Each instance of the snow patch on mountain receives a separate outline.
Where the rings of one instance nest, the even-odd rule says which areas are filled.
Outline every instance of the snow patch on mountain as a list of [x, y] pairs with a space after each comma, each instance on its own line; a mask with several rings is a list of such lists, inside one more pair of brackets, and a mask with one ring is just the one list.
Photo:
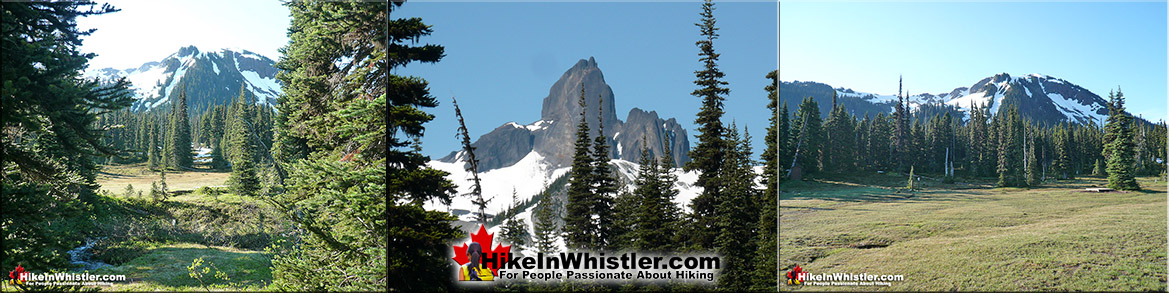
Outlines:
[[282, 93], [282, 89], [275, 79], [262, 77], [258, 74], [256, 72], [243, 70], [239, 72], [245, 79], [249, 87], [257, 96], [257, 102], [267, 104], [270, 100], [274, 100]]
[[[517, 200], [523, 201], [531, 198], [543, 190], [546, 182], [550, 184], [552, 180], [567, 173], [570, 168], [566, 167], [555, 169], [551, 167], [539, 153], [532, 151], [514, 165], [480, 173], [481, 185], [484, 199], [488, 200], [486, 213], [491, 214], [496, 214], [511, 205], [513, 188], [517, 195]], [[471, 197], [464, 195], [470, 193], [472, 185], [470, 172], [466, 171], [462, 159], [452, 163], [446, 163], [439, 161], [431, 161], [427, 164], [433, 168], [450, 173], [446, 178], [456, 185], [457, 195], [449, 206], [433, 200], [426, 203], [424, 207], [431, 210], [447, 210], [460, 209], [474, 212], [478, 212], [478, 207], [471, 203]]]

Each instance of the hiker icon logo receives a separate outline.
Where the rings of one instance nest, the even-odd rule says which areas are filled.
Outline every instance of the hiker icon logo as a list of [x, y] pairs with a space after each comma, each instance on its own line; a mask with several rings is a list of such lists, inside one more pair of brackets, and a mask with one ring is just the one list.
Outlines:
[[796, 265], [793, 269], [786, 274], [787, 279], [788, 277], [787, 283], [790, 285], [802, 285], [806, 279], [807, 273], [803, 271], [799, 265]]

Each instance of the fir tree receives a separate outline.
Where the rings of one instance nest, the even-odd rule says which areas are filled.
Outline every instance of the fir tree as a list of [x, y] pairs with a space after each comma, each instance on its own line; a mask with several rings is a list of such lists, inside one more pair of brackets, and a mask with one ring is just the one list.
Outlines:
[[465, 160], [467, 165], [465, 170], [469, 172], [473, 177], [469, 179], [472, 184], [471, 192], [467, 195], [471, 197], [474, 204], [478, 206], [477, 218], [482, 225], [486, 225], [488, 221], [486, 211], [486, 206], [489, 200], [483, 198], [482, 192], [481, 181], [479, 175], [479, 161], [474, 153], [475, 147], [473, 147], [460, 109], [454, 97], [452, 97], [452, 103], [454, 106], [457, 120], [459, 123], [458, 134], [461, 138]]
[[853, 124], [854, 118], [848, 114], [843, 105], [835, 104], [836, 95], [834, 90], [833, 95], [834, 105], [828, 119], [824, 123], [825, 145], [832, 146], [823, 150], [824, 156], [824, 168], [830, 172], [843, 172], [852, 169], [857, 151], [854, 147], [855, 137], [855, 132]]
[[516, 212], [511, 213], [503, 223], [500, 233], [504, 240], [518, 250], [526, 249], [530, 237], [527, 224], [521, 219], [517, 217], [518, 200], [516, 191], [513, 189], [511, 210]]
[[593, 139], [591, 183], [594, 189], [591, 211], [592, 224], [597, 230], [591, 241], [591, 246], [598, 249], [606, 249], [611, 236], [610, 231], [613, 227], [613, 216], [612, 205], [618, 190], [616, 176], [609, 162], [611, 155], [609, 148], [608, 138], [604, 132], [603, 123], [603, 108], [600, 102], [604, 100], [598, 97], [598, 136]]
[[1014, 186], [1023, 186], [1026, 184], [1021, 163], [1024, 159], [1021, 151], [1023, 144], [1023, 127], [1017, 107], [1012, 105], [1008, 110], [995, 121], [1001, 120], [998, 148], [998, 169], [999, 179], [996, 185], [1005, 187]]
[[149, 131], [149, 138], [147, 155], [148, 159], [148, 168], [152, 170], [161, 166], [160, 162], [160, 158], [158, 140], [159, 140], [158, 127], [155, 123], [155, 119], [149, 119], [148, 125]]
[[777, 160], [778, 164], [778, 170], [782, 173], [778, 175], [778, 180], [783, 180], [786, 176], [786, 170], [791, 167], [793, 156], [791, 149], [792, 149], [789, 114], [786, 103], [783, 103], [780, 107], [777, 129], [778, 142], [778, 156]]
[[1035, 131], [1031, 131], [1026, 139], [1027, 143], [1026, 142], [1025, 169], [1026, 185], [1030, 187], [1035, 187], [1039, 185], [1040, 177], [1040, 168], [1038, 159], [1038, 154], [1036, 154], [1036, 146]]
[[1108, 187], [1119, 190], [1141, 190], [1133, 175], [1134, 161], [1134, 151], [1132, 118], [1125, 111], [1123, 93], [1118, 89], [1115, 95], [1110, 94], [1108, 123], [1105, 128], [1104, 155], [1107, 161]]
[[184, 84], [177, 89], [177, 97], [172, 106], [172, 111], [170, 115], [170, 124], [168, 134], [167, 150], [164, 152], [167, 167], [178, 169], [191, 169], [193, 160], [192, 157], [192, 149], [187, 100], [186, 85]]
[[541, 195], [532, 220], [534, 227], [533, 244], [537, 252], [546, 253], [556, 252], [556, 245], [560, 232], [557, 225], [556, 220], [560, 213], [559, 210], [560, 204], [554, 200], [552, 194], [546, 192]]
[[[777, 240], [778, 177], [778, 173], [783, 167], [779, 165], [782, 159], [776, 157], [778, 152], [776, 144], [777, 136], [777, 105], [778, 93], [777, 88], [778, 80], [777, 71], [774, 70], [767, 74], [770, 84], [764, 88], [770, 101], [767, 107], [772, 111], [772, 116], [766, 137], [766, 150], [760, 155], [764, 165], [763, 181], [766, 188], [759, 198], [758, 203], [760, 207], [757, 233], [758, 233], [757, 249], [754, 262], [755, 268], [753, 276], [755, 283], [753, 290], [762, 291], [770, 291], [777, 290], [778, 269], [776, 253], [778, 249]], [[863, 132], [867, 127], [858, 127], [858, 132]], [[786, 116], [781, 121], [786, 120]], [[781, 127], [779, 131], [784, 131]], [[782, 139], [778, 141], [782, 144]]]
[[699, 87], [690, 94], [702, 99], [702, 106], [695, 121], [698, 126], [697, 144], [690, 152], [691, 161], [686, 163], [684, 169], [688, 171], [698, 171], [698, 178], [695, 184], [704, 190], [691, 202], [693, 213], [693, 227], [689, 230], [694, 233], [689, 241], [699, 247], [710, 248], [714, 246], [716, 216], [714, 212], [717, 202], [721, 199], [720, 170], [723, 165], [723, 155], [727, 146], [722, 140], [724, 136], [721, 118], [724, 113], [723, 106], [724, 97], [730, 90], [726, 88], [727, 82], [722, 80], [725, 75], [717, 66], [719, 55], [714, 49], [714, 40], [718, 37], [715, 17], [713, 13], [714, 5], [710, 0], [706, 0], [702, 5], [701, 22], [694, 25], [699, 26], [702, 38], [695, 43], [700, 48], [699, 59], [703, 66], [702, 70], [695, 71], [696, 80], [693, 82]]
[[795, 159], [794, 164], [801, 167], [806, 175], [817, 172], [820, 166], [819, 161], [819, 154], [823, 145], [823, 135], [821, 119], [819, 113], [819, 106], [811, 97], [807, 97], [800, 105], [796, 113], [792, 130], [795, 134], [793, 136]]
[[569, 172], [569, 187], [567, 195], [566, 212], [564, 216], [564, 237], [566, 245], [575, 248], [584, 248], [592, 244], [592, 235], [596, 235], [596, 227], [592, 225], [590, 212], [593, 206], [594, 192], [592, 187], [593, 159], [589, 152], [589, 143], [590, 133], [586, 117], [585, 89], [582, 84], [580, 97], [578, 103], [581, 107], [580, 120], [577, 127], [575, 147], [572, 166]]
[[731, 128], [724, 140], [734, 147], [724, 156], [724, 197], [716, 207], [718, 233], [716, 237], [715, 248], [722, 256], [723, 268], [718, 277], [717, 286], [722, 289], [741, 291], [751, 289], [752, 277], [755, 263], [753, 262], [757, 244], [754, 238], [758, 215], [757, 190], [753, 189], [757, 178], [752, 169], [749, 133], [741, 138], [733, 122]]
[[911, 143], [911, 137], [907, 105], [908, 96], [907, 92], [903, 97], [902, 90], [902, 77], [899, 77], [899, 82], [898, 101], [894, 108], [893, 121], [893, 134], [892, 141], [893, 145], [891, 154], [895, 167], [899, 172], [903, 172], [905, 163], [905, 159], [911, 155], [905, 154]]
[[260, 183], [256, 168], [257, 146], [252, 134], [249, 130], [252, 123], [252, 105], [245, 96], [246, 92], [241, 85], [240, 95], [234, 103], [238, 110], [238, 115], [232, 118], [234, 126], [230, 130], [234, 132], [231, 144], [235, 155], [232, 164], [232, 170], [229, 180], [230, 185], [236, 195], [254, 197], [260, 188]]

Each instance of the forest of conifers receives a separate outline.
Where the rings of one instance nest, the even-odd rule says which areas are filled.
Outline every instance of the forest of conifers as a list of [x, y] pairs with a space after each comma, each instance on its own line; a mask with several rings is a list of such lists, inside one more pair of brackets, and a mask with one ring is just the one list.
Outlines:
[[785, 104], [780, 111], [779, 134], [779, 158], [785, 177], [790, 176], [792, 169], [799, 169], [798, 175], [829, 178], [837, 174], [871, 171], [928, 174], [951, 182], [956, 178], [997, 178], [996, 186], [1041, 186], [1045, 180], [1071, 179], [1083, 175], [1109, 176], [1109, 187], [1127, 190], [1139, 189], [1133, 176], [1165, 175], [1166, 122], [1151, 123], [1136, 119], [1125, 110], [1125, 96], [1119, 89], [1109, 93], [1107, 121], [1098, 121], [1104, 125], [1071, 123], [1043, 124], [1031, 122], [1017, 107], [1005, 106], [997, 113], [990, 113], [991, 105], [975, 105], [966, 117], [950, 115], [955, 111], [911, 111], [905, 100], [899, 100], [893, 114], [878, 113], [874, 116], [855, 117], [844, 106], [835, 104], [827, 118], [820, 117], [819, 106], [810, 96], [802, 101], [792, 115]]

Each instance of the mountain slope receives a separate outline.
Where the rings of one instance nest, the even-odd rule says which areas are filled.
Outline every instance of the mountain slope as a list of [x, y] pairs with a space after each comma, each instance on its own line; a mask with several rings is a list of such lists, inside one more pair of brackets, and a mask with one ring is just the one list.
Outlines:
[[[1107, 109], [1106, 100], [1093, 92], [1065, 80], [1047, 75], [1033, 74], [1017, 77], [1013, 77], [1006, 73], [1001, 73], [980, 80], [969, 86], [958, 87], [950, 92], [934, 94], [925, 93], [908, 95], [909, 109], [918, 109], [923, 105], [944, 105], [954, 107], [965, 113], [962, 118], [969, 119], [968, 113], [972, 106], [989, 106], [992, 113], [997, 114], [1005, 110], [1004, 105], [1017, 105], [1024, 117], [1040, 123], [1052, 124], [1064, 121], [1083, 124], [1093, 123], [1101, 124], [1107, 119]], [[830, 109], [832, 91], [838, 95], [838, 102], [844, 105], [852, 114], [860, 116], [867, 114], [874, 115], [880, 112], [891, 113], [897, 101], [897, 95], [882, 95], [860, 92], [840, 87], [834, 89], [829, 85], [813, 82], [780, 82], [780, 101], [787, 104], [792, 114], [803, 96], [811, 96], [819, 103], [822, 115], [827, 115]]]
[[281, 87], [275, 78], [277, 71], [273, 60], [250, 51], [225, 49], [215, 52], [203, 52], [195, 46], [187, 46], [161, 60], [146, 62], [136, 68], [117, 69], [109, 68], [88, 70], [83, 74], [88, 77], [97, 77], [106, 82], [125, 76], [132, 84], [132, 89], [136, 100], [132, 106], [133, 111], [147, 111], [168, 104], [169, 99], [182, 84], [187, 84], [188, 105], [193, 108], [226, 103], [239, 94], [241, 85], [256, 98], [256, 103], [274, 106], [277, 98], [282, 92]]

